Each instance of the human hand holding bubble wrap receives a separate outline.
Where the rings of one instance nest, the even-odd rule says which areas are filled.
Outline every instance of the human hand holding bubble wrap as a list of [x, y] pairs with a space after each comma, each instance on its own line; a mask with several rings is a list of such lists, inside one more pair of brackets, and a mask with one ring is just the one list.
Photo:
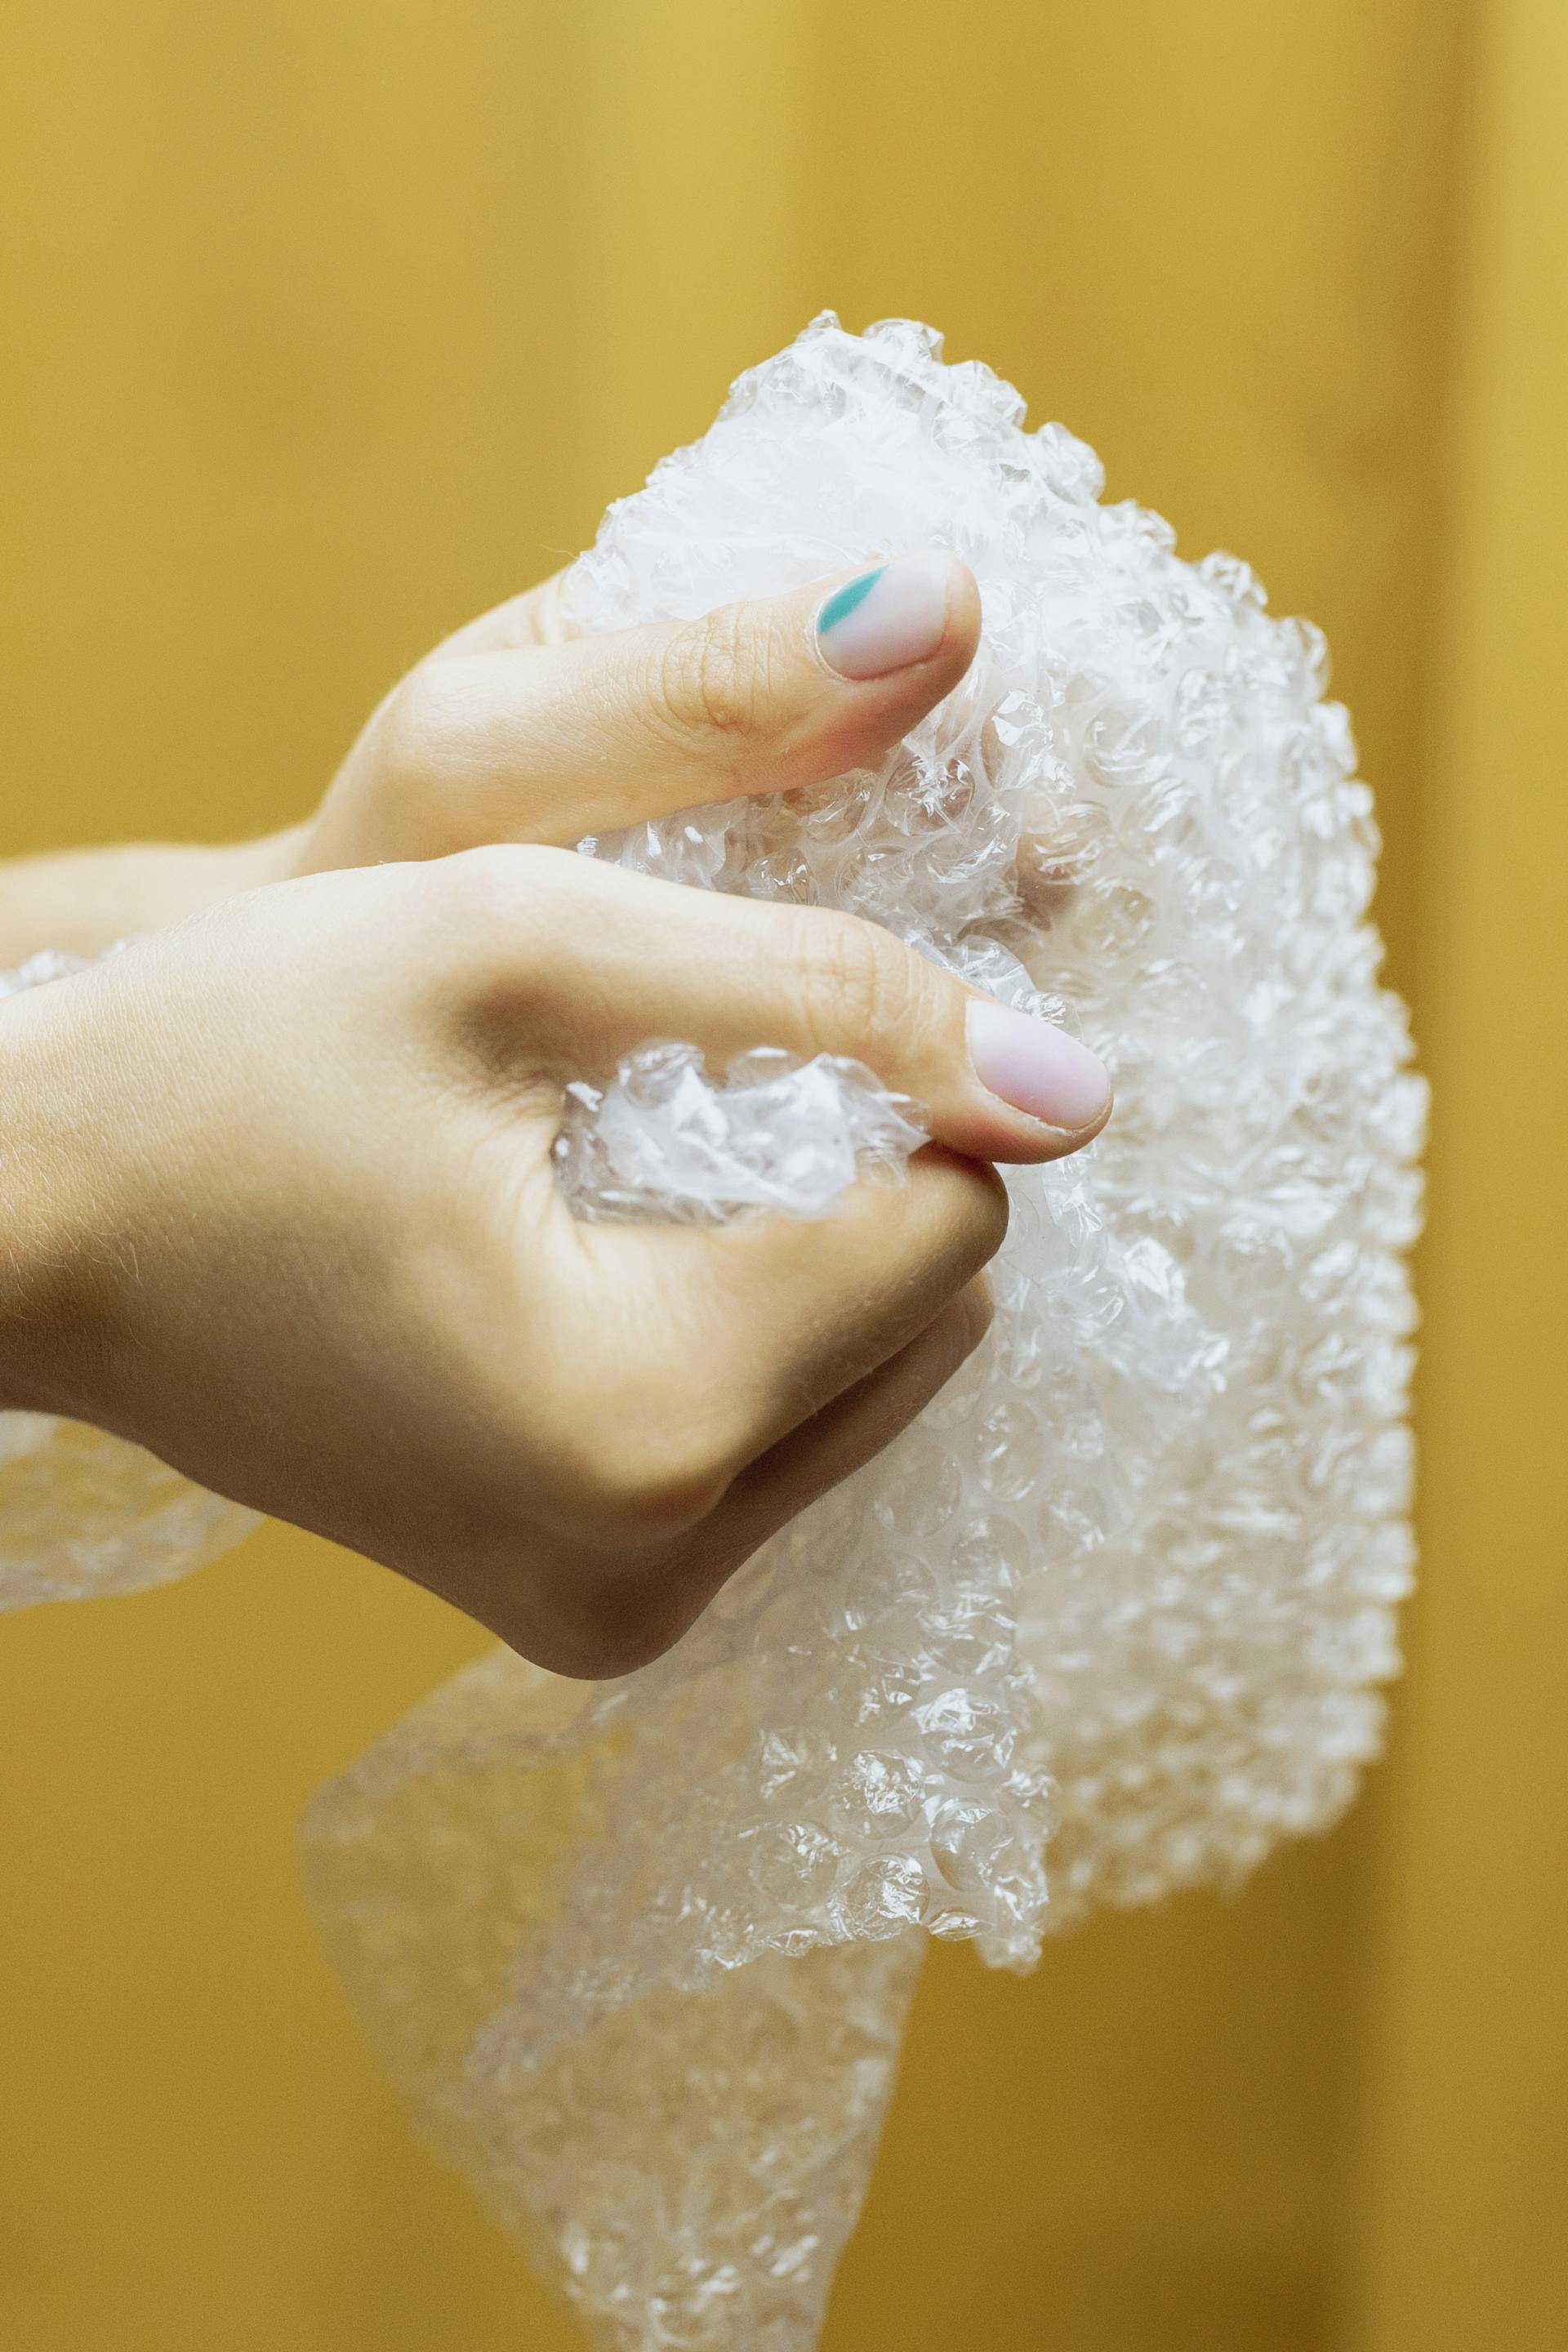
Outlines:
[[[5, 1011], [15, 1246], [0, 1310], [0, 1396], [130, 1438], [210, 1489], [331, 1536], [443, 1592], [531, 1656], [569, 1674], [618, 1673], [665, 1648], [757, 1543], [902, 1427], [980, 1337], [986, 1308], [970, 1286], [1003, 1235], [1005, 1195], [967, 1150], [1051, 1157], [1068, 1140], [988, 1092], [969, 1053], [971, 991], [869, 925], [825, 910], [761, 907], [691, 894], [552, 850], [507, 848], [276, 885], [17, 999]], [[896, 1187], [857, 1186], [854, 1134], [815, 1223], [757, 1219], [730, 1230], [583, 1223], [570, 1213], [552, 1161], [567, 1086], [585, 1071], [610, 1072], [653, 1028], [690, 1039], [721, 1067], [760, 1045], [792, 1053], [840, 1105], [839, 1060], [919, 1100], [931, 1137]], [[127, 1069], [137, 1071], [137, 1118], [117, 1114]]]

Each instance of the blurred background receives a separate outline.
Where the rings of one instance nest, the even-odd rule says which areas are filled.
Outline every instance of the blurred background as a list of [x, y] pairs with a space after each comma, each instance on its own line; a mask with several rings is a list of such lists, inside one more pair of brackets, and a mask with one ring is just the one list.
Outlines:
[[[1245, 1895], [1100, 1920], [1022, 1982], [989, 1979], [965, 1950], [933, 1953], [872, 2200], [835, 2293], [828, 2352], [1563, 2352], [1567, 1725], [1563, 1559], [1568, 1276], [1557, 1181], [1568, 1145], [1564, 587], [1568, 587], [1568, 16], [1558, 0], [973, 0], [961, 10], [855, 0], [11, 0], [0, 35], [0, 852], [134, 834], [222, 837], [301, 814], [385, 685], [441, 633], [579, 549], [605, 503], [709, 421], [730, 379], [830, 303], [856, 328], [889, 312], [924, 317], [1101, 449], [1112, 491], [1162, 509], [1191, 556], [1224, 544], [1329, 631], [1387, 835], [1381, 915], [1437, 1092], [1421, 1407], [1425, 1576], [1386, 1767], [1340, 1833], [1282, 1855]], [[304, 1798], [479, 1641], [432, 1599], [293, 1532], [275, 1529], [182, 1589], [8, 1620], [0, 1644], [0, 2338], [25, 2352], [565, 2352], [574, 2336], [456, 2179], [424, 2151], [360, 2045], [297, 1895], [292, 1835]]]

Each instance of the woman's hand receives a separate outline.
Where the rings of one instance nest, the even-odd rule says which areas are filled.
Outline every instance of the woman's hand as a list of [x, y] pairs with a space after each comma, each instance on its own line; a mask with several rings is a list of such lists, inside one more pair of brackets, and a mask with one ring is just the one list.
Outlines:
[[[143, 1444], [204, 1485], [332, 1537], [438, 1591], [532, 1658], [573, 1675], [620, 1673], [673, 1643], [723, 1580], [768, 1534], [887, 1442], [955, 1369], [986, 1319], [974, 1278], [1003, 1236], [1005, 1196], [984, 1160], [1044, 1160], [1089, 1139], [1110, 1108], [1102, 1072], [1050, 1028], [982, 1002], [888, 935], [850, 917], [683, 891], [555, 850], [508, 848], [281, 883], [191, 919], [83, 974], [7, 1003], [1, 1028], [0, 1402], [77, 1416]], [[575, 1223], [552, 1178], [563, 1086], [660, 1033], [698, 1042], [716, 1066], [757, 1043], [854, 1055], [929, 1107], [936, 1139], [896, 1188], [858, 1188], [832, 1218], [703, 1229]], [[668, 744], [631, 702], [617, 713], [672, 797], [712, 790], [742, 737], [697, 715], [719, 672], [698, 669], [689, 733]], [[834, 704], [812, 755], [840, 765], [858, 724]], [[795, 773], [788, 733], [765, 750], [776, 775]]]

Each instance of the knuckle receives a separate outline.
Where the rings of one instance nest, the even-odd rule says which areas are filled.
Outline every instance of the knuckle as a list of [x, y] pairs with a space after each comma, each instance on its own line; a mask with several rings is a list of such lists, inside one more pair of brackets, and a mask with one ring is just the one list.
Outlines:
[[758, 720], [760, 682], [751, 635], [744, 625], [742, 607], [731, 606], [684, 625], [667, 637], [660, 655], [658, 682], [658, 705], [680, 734], [716, 734], [721, 737], [748, 736], [754, 732]]
[[378, 715], [378, 747], [383, 772], [395, 783], [460, 785], [483, 777], [492, 761], [491, 747], [497, 711], [497, 668], [492, 660], [469, 655], [439, 654], [425, 658], [395, 687]]
[[617, 1679], [647, 1665], [672, 1647], [688, 1627], [689, 1612], [671, 1605], [666, 1596], [639, 1589], [622, 1589], [601, 1598], [577, 1632], [574, 1664], [569, 1669], [581, 1678], [594, 1680]]
[[383, 770], [394, 780], [425, 776], [440, 756], [452, 730], [452, 696], [441, 663], [428, 660], [420, 663], [396, 685], [383, 706], [379, 729]]
[[667, 1412], [652, 1408], [646, 1393], [616, 1412], [599, 1412], [579, 1444], [571, 1482], [579, 1522], [607, 1548], [633, 1551], [653, 1548], [691, 1531], [711, 1515], [732, 1482], [742, 1463], [716, 1420], [674, 1407]]
[[439, 663], [423, 662], [392, 690], [376, 717], [372, 736], [376, 796], [390, 823], [389, 837], [396, 853], [419, 858], [437, 857], [462, 845], [461, 829], [454, 821], [451, 787], [457, 759], [458, 727], [450, 685]]
[[557, 974], [573, 930], [569, 906], [578, 861], [571, 853], [523, 845], [500, 844], [457, 852], [426, 867], [442, 935], [458, 953], [466, 970], [480, 982], [492, 980], [509, 995], [542, 988]]
[[521, 932], [549, 922], [569, 887], [574, 861], [573, 854], [530, 845], [493, 844], [456, 853], [439, 863], [439, 886], [452, 912], [485, 936], [493, 930], [511, 941]]
[[857, 917], [803, 910], [797, 929], [796, 960], [806, 1025], [819, 1050], [851, 1052], [878, 1067], [908, 1048], [911, 1022], [919, 1013], [921, 993], [915, 959], [900, 941], [878, 927]]
[[679, 1580], [668, 1580], [639, 1573], [631, 1576], [613, 1565], [609, 1570], [553, 1581], [542, 1607], [520, 1608], [510, 1595], [489, 1601], [483, 1621], [514, 1650], [551, 1672], [584, 1681], [615, 1680], [652, 1662], [680, 1639], [694, 1613]]

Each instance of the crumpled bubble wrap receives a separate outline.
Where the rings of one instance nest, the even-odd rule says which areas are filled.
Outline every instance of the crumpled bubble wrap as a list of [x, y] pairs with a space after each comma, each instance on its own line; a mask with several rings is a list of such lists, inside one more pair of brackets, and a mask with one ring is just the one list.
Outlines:
[[558, 1182], [580, 1219], [717, 1223], [749, 1212], [810, 1219], [829, 1215], [855, 1182], [895, 1177], [930, 1135], [921, 1107], [884, 1087], [870, 1070], [845, 1056], [820, 1055], [805, 1064], [778, 1047], [760, 1047], [732, 1061], [721, 1086], [713, 1082], [697, 1048], [676, 1042], [657, 1042], [628, 1056], [604, 1091], [580, 1080], [568, 1087], [563, 1126], [553, 1150]]
[[[930, 545], [962, 554], [982, 585], [985, 641], [969, 678], [883, 765], [786, 798], [734, 803], [582, 847], [692, 886], [845, 907], [881, 922], [1006, 1001], [1066, 1021], [1110, 1064], [1119, 1108], [1093, 1150], [1045, 1171], [1016, 1171], [992, 1337], [910, 1432], [750, 1562], [672, 1654], [620, 1683], [574, 1689], [503, 1655], [460, 1676], [318, 1801], [308, 1837], [319, 1911], [375, 2032], [444, 2138], [563, 2282], [603, 2346], [796, 2352], [814, 2342], [836, 2258], [863, 2194], [923, 1936], [972, 1938], [993, 1964], [1028, 1967], [1045, 1928], [1193, 1882], [1236, 1879], [1279, 1838], [1331, 1822], [1376, 1746], [1396, 1601], [1408, 1581], [1410, 1297], [1401, 1255], [1416, 1230], [1423, 1094], [1367, 919], [1376, 835], [1316, 631], [1272, 619], [1244, 565], [1178, 562], [1167, 526], [1131, 505], [1102, 507], [1094, 456], [1057, 425], [1026, 436], [1017, 396], [981, 366], [945, 367], [927, 330], [894, 322], [857, 340], [828, 319], [739, 384], [716, 426], [608, 515], [568, 594], [590, 631], [681, 616]], [[622, 1087], [616, 1151], [686, 1150]]]
[[[1243, 1874], [1278, 1839], [1331, 1822], [1376, 1746], [1397, 1601], [1408, 1583], [1410, 1296], [1402, 1256], [1416, 1231], [1423, 1093], [1368, 920], [1376, 833], [1316, 631], [1270, 619], [1252, 575], [1231, 557], [1181, 562], [1166, 525], [1131, 505], [1102, 506], [1093, 454], [1057, 425], [1026, 435], [1018, 396], [980, 365], [945, 368], [930, 331], [895, 321], [856, 339], [827, 317], [738, 386], [712, 431], [612, 510], [570, 588], [587, 630], [690, 614], [927, 545], [962, 554], [981, 582], [985, 642], [969, 678], [882, 766], [785, 799], [733, 803], [582, 847], [687, 884], [852, 908], [1009, 1002], [1064, 1020], [1111, 1066], [1119, 1108], [1093, 1149], [1049, 1170], [1016, 1171], [992, 1336], [911, 1431], [757, 1555], [668, 1656], [615, 1684], [575, 1685], [499, 1652], [452, 1680], [319, 1798], [307, 1825], [307, 1864], [322, 1927], [377, 2037], [437, 2134], [573, 2295], [595, 2342], [620, 2352], [805, 2352], [868, 2179], [924, 1936], [972, 1938], [990, 1963], [1027, 1968], [1043, 1935], [1089, 1908]], [[682, 1182], [731, 1152], [723, 1087], [683, 1097], [696, 1064], [662, 1052], [571, 1115], [566, 1150], [602, 1210], [645, 1213], [659, 1153], [686, 1154]], [[744, 1210], [732, 1157], [702, 1213]]]

